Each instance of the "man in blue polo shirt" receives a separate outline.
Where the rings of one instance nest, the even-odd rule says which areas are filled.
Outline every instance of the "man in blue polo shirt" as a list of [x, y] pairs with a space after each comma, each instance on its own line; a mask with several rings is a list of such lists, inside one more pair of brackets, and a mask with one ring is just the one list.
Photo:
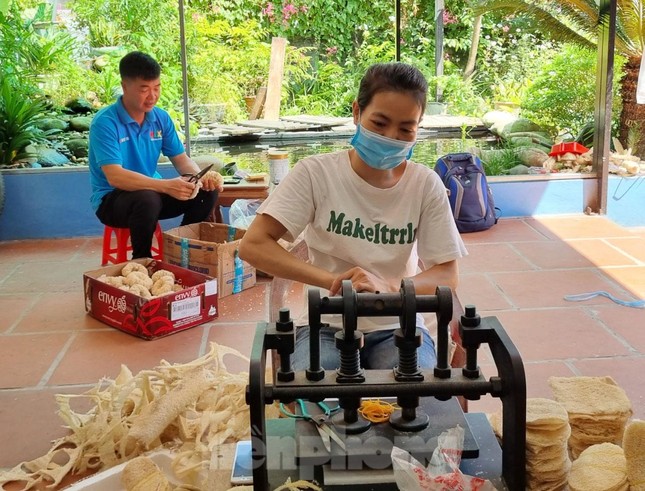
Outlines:
[[[159, 98], [161, 85], [159, 64], [149, 55], [135, 51], [123, 56], [119, 66], [123, 95], [113, 104], [99, 111], [92, 121], [89, 139], [89, 163], [92, 189], [91, 204], [99, 220], [105, 225], [130, 229], [133, 258], [150, 257], [152, 241], [157, 221], [183, 215], [181, 225], [204, 221], [211, 211], [222, 187], [221, 175], [211, 170], [196, 184], [181, 176], [198, 173], [201, 169], [187, 155], [168, 113], [155, 106]], [[156, 170], [160, 154], [167, 156], [180, 176], [164, 180]]]

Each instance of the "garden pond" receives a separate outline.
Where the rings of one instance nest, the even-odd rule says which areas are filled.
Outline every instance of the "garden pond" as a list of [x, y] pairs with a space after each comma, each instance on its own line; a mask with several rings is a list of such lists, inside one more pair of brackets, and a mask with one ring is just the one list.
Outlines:
[[[268, 153], [269, 149], [279, 148], [288, 152], [291, 167], [300, 160], [308, 156], [342, 150], [351, 148], [350, 137], [331, 140], [301, 139], [289, 142], [279, 141], [268, 143], [249, 142], [233, 145], [222, 144], [214, 142], [205, 142], [195, 141], [191, 143], [191, 156], [214, 155], [226, 163], [236, 162], [237, 168], [252, 173], [269, 172]], [[448, 153], [470, 151], [477, 148], [482, 149], [494, 148], [496, 144], [495, 138], [468, 139], [456, 138], [433, 138], [429, 137], [418, 141], [414, 149], [412, 160], [433, 167], [438, 158]]]

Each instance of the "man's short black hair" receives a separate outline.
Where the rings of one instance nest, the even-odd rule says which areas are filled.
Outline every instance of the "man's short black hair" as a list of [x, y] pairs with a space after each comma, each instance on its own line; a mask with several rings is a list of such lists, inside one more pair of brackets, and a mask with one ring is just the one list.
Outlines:
[[125, 55], [121, 60], [119, 66], [120, 75], [122, 79], [131, 79], [140, 78], [148, 81], [158, 79], [161, 73], [161, 68], [157, 61], [148, 54], [138, 51], [134, 51]]

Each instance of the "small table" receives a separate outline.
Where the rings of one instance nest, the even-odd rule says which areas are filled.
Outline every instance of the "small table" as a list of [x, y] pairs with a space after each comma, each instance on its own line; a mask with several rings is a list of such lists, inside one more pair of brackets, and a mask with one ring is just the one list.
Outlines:
[[269, 179], [267, 175], [263, 180], [250, 182], [243, 180], [236, 184], [224, 184], [224, 189], [219, 194], [210, 216], [211, 221], [222, 223], [221, 206], [230, 207], [235, 200], [240, 199], [266, 199], [269, 194]]

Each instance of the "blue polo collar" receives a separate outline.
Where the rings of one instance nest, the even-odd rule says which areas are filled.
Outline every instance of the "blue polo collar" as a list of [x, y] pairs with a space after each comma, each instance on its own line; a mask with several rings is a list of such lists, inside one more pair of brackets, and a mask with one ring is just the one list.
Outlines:
[[[122, 101], [122, 96], [119, 96], [116, 106], [117, 114], [121, 123], [125, 125], [134, 124], [138, 124], [129, 114], [125, 108]], [[144, 123], [142, 127], [147, 124], [151, 124], [157, 122], [157, 117], [153, 108], [150, 112], [146, 113]]]

